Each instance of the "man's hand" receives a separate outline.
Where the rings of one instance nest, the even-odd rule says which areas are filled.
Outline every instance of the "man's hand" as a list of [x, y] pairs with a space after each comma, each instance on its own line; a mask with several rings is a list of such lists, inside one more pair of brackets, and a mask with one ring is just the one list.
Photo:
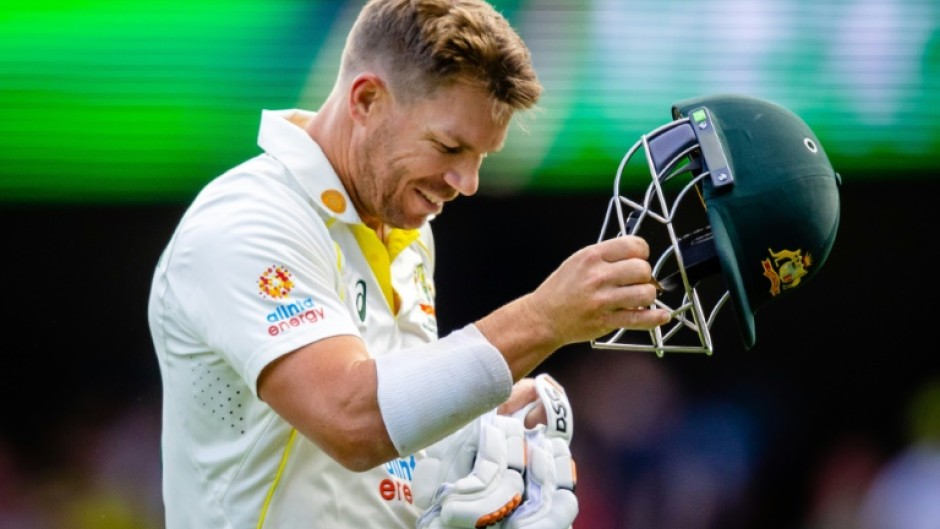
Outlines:
[[431, 529], [456, 528], [467, 529], [487, 527], [503, 520], [521, 504], [524, 487], [522, 473], [525, 467], [526, 452], [523, 426], [520, 420], [498, 415], [494, 410], [485, 414], [462, 429], [427, 449], [427, 456], [418, 462], [414, 472], [413, 489], [416, 504], [425, 510], [417, 525], [418, 529]]
[[476, 322], [477, 328], [505, 357], [515, 380], [522, 379], [558, 348], [571, 343], [590, 341], [621, 328], [645, 330], [667, 323], [671, 316], [668, 310], [652, 308], [658, 292], [652, 281], [651, 267], [648, 261], [649, 247], [644, 239], [633, 236], [622, 236], [590, 245], [572, 254], [534, 291], [507, 304]]
[[648, 261], [649, 248], [645, 240], [632, 236], [624, 236], [604, 241], [584, 248], [569, 257], [531, 294], [533, 308], [539, 316], [552, 323], [560, 344], [588, 341], [620, 328], [649, 329], [668, 321], [668, 312], [661, 309], [649, 309], [656, 299], [657, 291], [652, 282], [651, 266]]
[[[547, 417], [546, 422], [526, 430], [527, 452], [527, 462], [524, 476], [526, 488], [524, 502], [503, 524], [503, 529], [564, 529], [570, 527], [578, 512], [578, 502], [575, 495], [576, 471], [569, 447], [573, 432], [573, 416], [571, 407], [563, 388], [546, 373], [535, 377], [535, 388], [540, 400], [534, 404], [544, 409]], [[522, 420], [529, 412], [531, 406], [517, 411], [515, 416]]]
[[[491, 411], [452, 435], [427, 449], [427, 455], [415, 468], [413, 487], [416, 504], [425, 510], [418, 522], [417, 529], [471, 529], [493, 525], [502, 529], [564, 529], [570, 527], [578, 512], [578, 503], [574, 491], [577, 479], [569, 446], [573, 433], [572, 409], [563, 388], [547, 374], [541, 374], [534, 379], [525, 379], [514, 386], [513, 395], [499, 410], [512, 416], [498, 415]], [[522, 421], [531, 421], [534, 417], [543, 417], [539, 423], [526, 427]]]

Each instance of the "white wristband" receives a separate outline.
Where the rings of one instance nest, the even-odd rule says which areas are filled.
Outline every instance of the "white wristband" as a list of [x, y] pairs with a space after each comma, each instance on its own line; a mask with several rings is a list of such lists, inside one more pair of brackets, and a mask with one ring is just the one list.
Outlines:
[[502, 355], [480, 332], [474, 325], [469, 325], [435, 342], [386, 354], [375, 359], [378, 385], [378, 404], [390, 438], [400, 455], [405, 456], [428, 446], [450, 434], [480, 415], [507, 401], [512, 388], [512, 375]]

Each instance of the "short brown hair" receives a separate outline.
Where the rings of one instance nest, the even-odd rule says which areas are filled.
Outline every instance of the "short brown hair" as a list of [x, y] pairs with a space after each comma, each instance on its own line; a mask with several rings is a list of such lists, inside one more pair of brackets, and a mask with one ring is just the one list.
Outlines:
[[378, 62], [386, 69], [385, 74], [397, 95], [407, 100], [431, 95], [436, 89], [460, 82], [481, 86], [493, 96], [497, 116], [508, 116], [514, 111], [532, 108], [540, 97], [542, 89], [531, 63], [530, 52], [520, 37], [503, 16], [484, 0], [370, 0], [363, 8], [349, 36], [343, 58], [343, 70], [350, 73]]

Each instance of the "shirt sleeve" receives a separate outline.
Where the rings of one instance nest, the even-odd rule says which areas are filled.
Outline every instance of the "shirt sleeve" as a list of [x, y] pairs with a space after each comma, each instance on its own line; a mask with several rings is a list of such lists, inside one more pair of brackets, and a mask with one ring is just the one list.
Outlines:
[[277, 182], [262, 188], [254, 183], [256, 179], [246, 179], [247, 184], [224, 193], [207, 191], [181, 222], [170, 259], [168, 277], [192, 330], [207, 347], [225, 357], [253, 391], [257, 392], [257, 379], [264, 367], [278, 357], [315, 341], [338, 335], [360, 335], [338, 292], [342, 289], [337, 268], [337, 255], [325, 224], [313, 208], [295, 193]]

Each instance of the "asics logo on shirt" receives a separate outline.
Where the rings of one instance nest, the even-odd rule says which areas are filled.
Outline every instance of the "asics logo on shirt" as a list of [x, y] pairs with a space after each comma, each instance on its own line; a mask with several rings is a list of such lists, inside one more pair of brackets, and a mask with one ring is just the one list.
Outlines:
[[361, 279], [356, 282], [355, 288], [356, 292], [355, 300], [356, 308], [360, 321], [364, 322], [366, 318], [366, 308], [367, 306], [366, 301], [367, 287], [364, 280]]

